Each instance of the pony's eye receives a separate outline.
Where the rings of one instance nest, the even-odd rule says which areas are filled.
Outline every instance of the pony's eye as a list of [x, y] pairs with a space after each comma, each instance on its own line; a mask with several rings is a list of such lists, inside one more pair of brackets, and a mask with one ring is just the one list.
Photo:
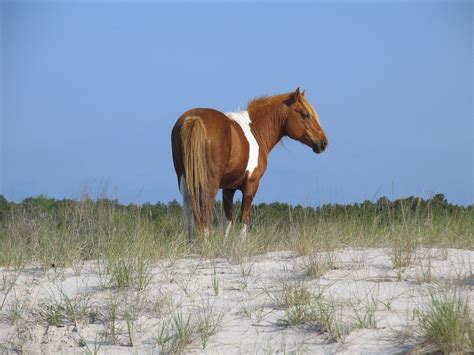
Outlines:
[[310, 113], [308, 112], [302, 112], [301, 114], [304, 120], [305, 118], [306, 120], [310, 118]]

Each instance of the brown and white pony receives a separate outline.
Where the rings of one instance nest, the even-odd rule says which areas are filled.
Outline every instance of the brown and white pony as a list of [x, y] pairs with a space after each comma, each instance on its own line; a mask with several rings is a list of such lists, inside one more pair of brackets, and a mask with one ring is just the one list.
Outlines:
[[233, 214], [233, 198], [236, 190], [241, 190], [243, 197], [241, 214], [242, 228], [241, 235], [245, 235], [250, 218], [251, 204], [258, 188], [260, 179], [266, 170], [269, 152], [285, 135], [312, 148], [314, 152], [319, 154], [327, 148], [328, 141], [320, 123], [317, 113], [298, 88], [295, 92], [272, 96], [257, 98], [249, 102], [247, 110], [225, 114], [216, 110], [207, 108], [196, 108], [183, 113], [174, 125], [171, 136], [173, 160], [180, 191], [183, 197], [184, 210], [187, 218], [188, 240], [192, 242], [194, 221], [198, 230], [208, 233], [211, 218], [213, 201], [218, 190], [222, 187], [225, 216], [229, 222], [226, 231], [226, 237], [231, 229]]

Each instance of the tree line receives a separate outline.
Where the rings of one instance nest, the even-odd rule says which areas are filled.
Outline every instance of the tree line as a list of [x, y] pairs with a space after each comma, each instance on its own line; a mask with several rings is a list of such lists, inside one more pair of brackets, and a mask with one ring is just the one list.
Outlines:
[[[392, 200], [386, 197], [381, 197], [375, 202], [367, 200], [361, 203], [345, 204], [326, 204], [316, 207], [296, 205], [279, 202], [257, 204], [253, 206], [253, 213], [269, 218], [288, 219], [303, 214], [322, 217], [339, 217], [347, 216], [363, 218], [370, 218], [376, 216], [380, 218], [400, 219], [407, 215], [419, 215], [424, 217], [428, 214], [435, 216], [441, 214], [445, 216], [464, 214], [470, 214], [474, 212], [474, 205], [464, 206], [449, 203], [444, 195], [440, 193], [426, 199], [414, 196]], [[181, 206], [176, 200], [165, 203], [161, 202], [153, 203], [148, 202], [140, 205], [134, 204], [121, 204], [117, 199], [103, 198], [92, 199], [87, 197], [80, 200], [68, 199], [55, 199], [43, 195], [26, 198], [18, 203], [7, 200], [4, 196], [0, 194], [0, 220], [6, 220], [11, 213], [19, 210], [56, 215], [62, 214], [64, 210], [77, 208], [86, 205], [91, 209], [111, 208], [116, 211], [137, 213], [152, 220], [158, 220], [182, 213]], [[220, 211], [222, 202], [216, 200], [215, 205], [216, 211]], [[236, 202], [235, 211], [240, 210], [240, 202]]]

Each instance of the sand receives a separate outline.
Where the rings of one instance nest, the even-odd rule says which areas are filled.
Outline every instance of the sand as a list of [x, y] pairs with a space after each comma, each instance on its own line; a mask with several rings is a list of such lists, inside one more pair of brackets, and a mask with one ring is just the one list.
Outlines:
[[[189, 317], [190, 330], [189, 343], [181, 350], [186, 353], [232, 354], [243, 353], [391, 353], [408, 352], [425, 345], [417, 321], [417, 312], [423, 311], [428, 303], [430, 293], [458, 291], [474, 310], [474, 251], [451, 249], [417, 249], [408, 268], [393, 269], [390, 249], [344, 249], [313, 255], [310, 259], [327, 260], [329, 268], [317, 279], [306, 274], [310, 258], [287, 252], [275, 252], [246, 258], [242, 264], [223, 259], [208, 260], [200, 258], [167, 260], [151, 265], [149, 271], [150, 280], [144, 291], [135, 288], [119, 289], [112, 285], [103, 265], [90, 261], [72, 268], [52, 268], [48, 270], [32, 265], [20, 271], [0, 267], [0, 349], [8, 354], [22, 350], [30, 354], [51, 353], [78, 353], [98, 350], [103, 354], [138, 353], [156, 353], [173, 350], [173, 322], [180, 316], [185, 324]], [[334, 323], [340, 331], [339, 337], [315, 320], [294, 325], [288, 324], [287, 312], [279, 303], [284, 285], [307, 290], [333, 310]], [[47, 316], [55, 306], [67, 304], [66, 299], [72, 306], [75, 316], [67, 316], [56, 324], [48, 324]], [[215, 333], [203, 340], [198, 330], [199, 321], [206, 318], [217, 324]], [[134, 328], [130, 336], [127, 325], [127, 316]], [[171, 340], [166, 342], [166, 334]], [[116, 309], [114, 322], [114, 304]]]

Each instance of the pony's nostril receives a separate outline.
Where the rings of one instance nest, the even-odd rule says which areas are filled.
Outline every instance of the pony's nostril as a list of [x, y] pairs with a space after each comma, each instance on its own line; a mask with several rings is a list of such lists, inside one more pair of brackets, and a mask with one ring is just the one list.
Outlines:
[[328, 142], [327, 141], [323, 141], [322, 144], [322, 148], [324, 149], [328, 146]]

